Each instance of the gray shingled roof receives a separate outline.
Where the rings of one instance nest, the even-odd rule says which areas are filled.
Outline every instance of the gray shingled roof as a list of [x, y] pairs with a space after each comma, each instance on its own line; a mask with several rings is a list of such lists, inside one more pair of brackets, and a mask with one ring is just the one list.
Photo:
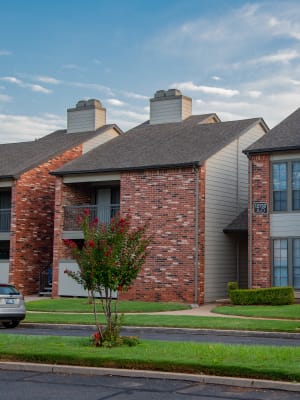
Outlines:
[[15, 143], [0, 144], [0, 178], [16, 178], [26, 171], [31, 169], [71, 148], [72, 148], [88, 140], [113, 127], [115, 127], [121, 133], [120, 129], [114, 125], [106, 125], [93, 132], [66, 133], [66, 130], [59, 130], [54, 132], [35, 141]]
[[112, 140], [100, 146], [79, 158], [65, 165], [53, 173], [59, 175], [93, 172], [103, 172], [175, 166], [201, 164], [212, 155], [239, 136], [255, 124], [260, 122], [265, 126], [263, 121], [259, 118], [237, 121], [221, 122], [210, 124], [202, 124], [208, 117], [215, 114], [202, 116], [193, 116], [179, 123], [168, 123], [151, 125], [147, 122], [132, 129], [123, 135]]
[[275, 151], [296, 150], [300, 149], [300, 108], [299, 108], [280, 123], [269, 131], [268, 133], [248, 147], [244, 152], [245, 154], [256, 153], [271, 152]]
[[231, 223], [224, 228], [223, 232], [226, 233], [238, 233], [247, 232], [248, 230], [248, 210], [247, 208], [241, 212]]

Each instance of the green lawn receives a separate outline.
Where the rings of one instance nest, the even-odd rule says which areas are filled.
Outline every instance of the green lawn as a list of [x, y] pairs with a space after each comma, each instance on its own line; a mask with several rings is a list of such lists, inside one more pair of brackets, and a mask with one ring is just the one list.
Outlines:
[[210, 374], [272, 379], [291, 381], [300, 381], [300, 348], [260, 346], [225, 345], [217, 344], [201, 344], [185, 342], [175, 343], [170, 342], [142, 341], [137, 347], [97, 348], [91, 346], [88, 338], [68, 337], [59, 337], [12, 335], [0, 335], [0, 360], [63, 364], [102, 367], [108, 367], [155, 370]]
[[[89, 304], [87, 298], [61, 298], [59, 299], [44, 299], [26, 302], [26, 307], [28, 311], [66, 312], [81, 313], [93, 312], [93, 308], [92, 304]], [[189, 309], [188, 305], [180, 303], [147, 302], [137, 301], [118, 301], [118, 310], [122, 313], [135, 313], [152, 312], [171, 311]], [[97, 305], [99, 305], [98, 309], [101, 311], [100, 299]]]
[[[237, 318], [211, 317], [183, 316], [165, 315], [127, 315], [124, 315], [124, 325], [130, 326], [171, 327], [194, 328], [220, 329], [235, 330], [281, 331], [286, 332], [300, 332], [300, 322], [296, 321], [281, 321], [245, 319]], [[29, 323], [47, 323], [70, 324], [94, 324], [94, 318], [92, 314], [85, 314], [33, 313], [28, 312], [25, 321]], [[104, 318], [101, 314], [98, 319], [101, 323], [105, 322]]]
[[300, 304], [292, 304], [294, 305], [271, 306], [220, 306], [213, 308], [212, 312], [221, 314], [232, 315], [246, 316], [253, 317], [265, 318], [269, 318], [292, 319], [290, 320], [296, 319], [300, 320]]

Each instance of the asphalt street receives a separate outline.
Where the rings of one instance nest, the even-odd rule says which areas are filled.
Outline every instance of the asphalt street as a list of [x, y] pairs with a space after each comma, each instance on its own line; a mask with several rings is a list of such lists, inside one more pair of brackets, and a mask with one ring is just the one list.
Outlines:
[[102, 400], [106, 399], [117, 400], [193, 400], [281, 400], [300, 399], [300, 393], [281, 390], [245, 388], [240, 387], [201, 383], [183, 380], [177, 380], [112, 376], [89, 376], [73, 374], [62, 374], [20, 371], [12, 371], [0, 370], [0, 400], [76, 400]]
[[[289, 346], [300, 346], [300, 335], [292, 335], [268, 333], [233, 332], [198, 330], [170, 329], [148, 328], [126, 328], [121, 333], [125, 335], [138, 335], [141, 339], [175, 341], [184, 341], [206, 343], [216, 343], [235, 344], [256, 345]], [[18, 328], [12, 329], [0, 329], [0, 334], [9, 334], [40, 335], [63, 336], [91, 336], [95, 331], [92, 327], [84, 326], [72, 327], [64, 327], [66, 328], [52, 326], [42, 327], [35, 326], [27, 327], [21, 324]]]

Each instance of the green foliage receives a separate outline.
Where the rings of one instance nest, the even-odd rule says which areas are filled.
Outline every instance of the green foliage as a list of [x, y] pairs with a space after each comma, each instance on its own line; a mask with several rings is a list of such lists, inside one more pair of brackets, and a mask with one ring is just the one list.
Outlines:
[[[197, 374], [207, 374], [267, 379], [274, 379], [300, 382], [300, 347], [237, 345], [182, 342], [152, 341], [144, 340], [133, 350], [127, 346], [108, 348], [102, 347], [100, 351], [91, 346], [87, 338], [78, 337], [13, 335], [4, 335], [0, 335], [0, 359], [21, 362], [44, 363], [59, 365], [75, 365], [95, 367], [124, 368], [135, 370], [142, 369], [192, 373]], [[237, 397], [242, 398], [241, 394]]]
[[238, 283], [233, 281], [234, 282], [228, 282], [227, 284], [227, 288], [229, 294], [231, 290], [237, 290], [238, 288]]
[[[96, 218], [91, 224], [88, 210], [85, 210], [82, 218], [81, 225], [84, 236], [84, 244], [82, 248], [78, 247], [76, 243], [71, 240], [65, 242], [71, 249], [79, 267], [78, 272], [67, 270], [65, 272], [84, 288], [89, 291], [93, 304], [95, 320], [99, 337], [99, 345], [106, 343], [112, 344], [117, 342], [120, 335], [120, 331], [121, 321], [117, 309], [117, 301], [113, 302], [114, 292], [127, 291], [137, 277], [145, 260], [147, 253], [147, 248], [150, 243], [151, 239], [147, 234], [147, 224], [137, 227], [131, 227], [131, 218], [128, 214], [123, 218], [118, 215], [113, 218], [109, 224], [101, 224]], [[100, 297], [103, 311], [105, 315], [107, 324], [105, 329], [99, 324], [97, 318], [96, 301], [96, 297]]]
[[286, 305], [294, 303], [294, 292], [292, 287], [270, 287], [272, 288], [248, 289], [242, 289], [230, 290], [229, 294], [232, 304], [237, 305]]
[[[85, 313], [93, 312], [93, 305], [85, 298], [60, 298], [54, 299], [45, 297], [40, 300], [26, 301], [26, 305], [27, 311], [43, 311], [55, 313], [62, 312]], [[121, 313], [141, 313], [150, 312], [173, 311], [190, 309], [189, 305], [183, 303], [167, 302], [154, 302], [132, 301], [127, 301], [123, 300], [118, 302], [118, 311]], [[96, 303], [100, 305], [100, 299], [97, 299]], [[114, 299], [112, 302], [112, 306], [114, 306]]]

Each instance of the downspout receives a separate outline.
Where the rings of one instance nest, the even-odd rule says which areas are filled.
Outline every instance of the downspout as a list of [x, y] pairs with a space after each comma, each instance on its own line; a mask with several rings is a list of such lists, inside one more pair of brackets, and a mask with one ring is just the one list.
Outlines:
[[249, 203], [249, 253], [249, 272], [248, 276], [249, 276], [248, 288], [252, 289], [252, 245], [252, 215], [253, 211], [252, 192], [252, 160], [250, 157], [249, 164], [249, 198], [250, 196]]
[[196, 187], [195, 190], [195, 251], [194, 272], [194, 303], [198, 305], [198, 274], [199, 252], [199, 166], [195, 166], [194, 169], [196, 177], [195, 182]]

